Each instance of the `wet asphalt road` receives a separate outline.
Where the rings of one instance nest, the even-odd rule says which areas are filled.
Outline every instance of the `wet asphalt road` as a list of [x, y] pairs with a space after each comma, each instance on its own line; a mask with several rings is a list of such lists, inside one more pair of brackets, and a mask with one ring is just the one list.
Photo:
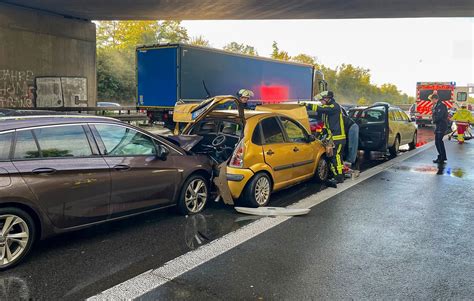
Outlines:
[[[82, 299], [96, 294], [108, 288], [153, 268], [157, 268], [168, 261], [252, 222], [255, 218], [234, 213], [233, 208], [219, 203], [211, 203], [202, 214], [186, 217], [177, 215], [172, 208], [94, 227], [87, 229], [62, 235], [40, 242], [35, 246], [27, 260], [15, 268], [0, 274], [0, 299], [12, 298], [39, 299]], [[271, 206], [286, 206], [324, 189], [320, 184], [313, 182], [307, 182], [272, 195]], [[432, 129], [419, 129], [418, 141], [420, 145], [432, 141]], [[362, 171], [388, 159], [383, 159], [361, 163]]]
[[472, 194], [474, 155], [474, 143], [459, 146], [454, 142], [447, 142], [448, 164], [439, 167], [431, 162], [436, 152], [434, 146], [334, 196], [313, 208], [308, 215], [292, 218], [189, 271], [142, 296], [140, 300], [375, 300], [472, 300], [474, 293], [474, 201]]

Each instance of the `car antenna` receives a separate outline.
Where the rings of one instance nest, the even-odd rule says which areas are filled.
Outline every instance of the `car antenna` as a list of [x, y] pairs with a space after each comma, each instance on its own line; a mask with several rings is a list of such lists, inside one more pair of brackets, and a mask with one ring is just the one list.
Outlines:
[[210, 98], [211, 96], [209, 90], [207, 88], [204, 80], [202, 80], [202, 82], [204, 89], [205, 90], [207, 94], [206, 98]]

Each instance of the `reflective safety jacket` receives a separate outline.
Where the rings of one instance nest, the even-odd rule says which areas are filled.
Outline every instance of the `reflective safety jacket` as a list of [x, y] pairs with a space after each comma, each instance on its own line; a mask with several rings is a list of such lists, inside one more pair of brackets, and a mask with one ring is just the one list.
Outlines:
[[452, 119], [454, 121], [465, 123], [474, 123], [474, 118], [472, 114], [469, 110], [465, 109], [458, 109], [453, 116]]
[[346, 139], [346, 135], [344, 126], [344, 122], [341, 107], [336, 103], [334, 99], [330, 99], [332, 100], [326, 105], [319, 105], [315, 106], [315, 111], [321, 113], [322, 113], [322, 119], [324, 123], [324, 127], [328, 132], [329, 136], [333, 141], [338, 142], [344, 143]]

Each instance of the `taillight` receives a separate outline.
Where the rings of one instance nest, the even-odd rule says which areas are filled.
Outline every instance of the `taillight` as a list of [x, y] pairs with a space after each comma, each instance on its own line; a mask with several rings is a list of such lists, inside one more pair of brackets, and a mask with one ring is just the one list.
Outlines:
[[243, 140], [241, 140], [234, 151], [230, 161], [229, 166], [232, 167], [242, 168], [243, 166], [244, 160], [245, 148]]
[[321, 132], [323, 130], [324, 124], [323, 122], [320, 122], [316, 124], [316, 132]]

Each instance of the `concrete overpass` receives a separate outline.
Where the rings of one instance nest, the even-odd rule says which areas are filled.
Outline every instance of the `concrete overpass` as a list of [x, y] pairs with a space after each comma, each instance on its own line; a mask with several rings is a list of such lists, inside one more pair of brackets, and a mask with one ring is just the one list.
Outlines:
[[172, 0], [50, 0], [5, 0], [4, 2], [37, 10], [85, 20], [178, 19], [303, 19], [366, 18], [393, 18], [416, 17], [467, 17], [474, 16], [474, 2], [470, 0], [374, 0]]
[[351, 0], [172, 0], [0, 0], [0, 107], [31, 107], [37, 102], [39, 93], [43, 102], [54, 106], [95, 105], [96, 95], [95, 25], [90, 20], [161, 19], [307, 19], [370, 18], [435, 17], [474, 17], [474, 0]]

